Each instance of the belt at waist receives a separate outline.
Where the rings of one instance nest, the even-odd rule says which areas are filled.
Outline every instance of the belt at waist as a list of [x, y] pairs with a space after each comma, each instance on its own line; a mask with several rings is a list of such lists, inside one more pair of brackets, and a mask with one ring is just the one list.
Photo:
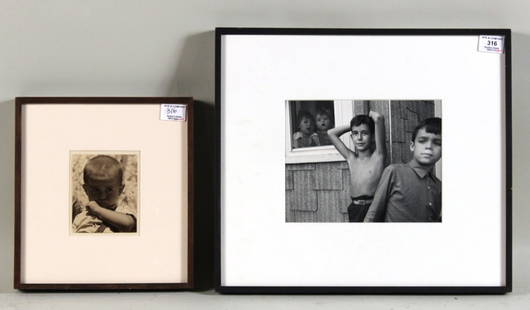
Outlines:
[[373, 200], [373, 196], [363, 195], [362, 196], [352, 197], [351, 198], [353, 203], [357, 205], [370, 205]]

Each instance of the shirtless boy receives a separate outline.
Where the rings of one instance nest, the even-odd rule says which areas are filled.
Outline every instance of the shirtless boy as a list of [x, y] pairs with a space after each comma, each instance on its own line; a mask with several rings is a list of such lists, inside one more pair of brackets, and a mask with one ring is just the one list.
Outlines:
[[[350, 125], [341, 126], [328, 130], [328, 134], [332, 143], [340, 154], [346, 159], [349, 168], [351, 181], [350, 188], [350, 193], [352, 201], [348, 208], [348, 216], [350, 222], [362, 222], [371, 203], [384, 167], [385, 155], [385, 135], [384, 120], [383, 116], [374, 111], [370, 111], [368, 115], [357, 115], [351, 120]], [[340, 136], [350, 131], [353, 139], [353, 150], [351, 150], [340, 140]]]

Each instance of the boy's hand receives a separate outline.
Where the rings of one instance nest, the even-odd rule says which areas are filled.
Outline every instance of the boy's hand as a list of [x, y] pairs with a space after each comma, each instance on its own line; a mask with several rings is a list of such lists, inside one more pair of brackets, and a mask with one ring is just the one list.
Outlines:
[[94, 201], [90, 201], [86, 206], [87, 214], [96, 217], [98, 217], [98, 212], [102, 207]]
[[301, 132], [297, 132], [293, 135], [293, 138], [294, 140], [298, 140], [303, 138], [303, 134]]
[[318, 134], [315, 133], [311, 135], [311, 139], [313, 142], [315, 144], [319, 146], [320, 144], [320, 143], [319, 139]]
[[375, 111], [371, 110], [369, 113], [369, 117], [371, 117], [375, 122], [375, 120], [379, 120], [381, 118], [381, 114]]

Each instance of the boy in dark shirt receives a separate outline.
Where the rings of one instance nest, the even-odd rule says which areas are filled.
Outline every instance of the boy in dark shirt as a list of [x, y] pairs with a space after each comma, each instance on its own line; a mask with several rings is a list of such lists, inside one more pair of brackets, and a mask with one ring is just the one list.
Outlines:
[[433, 175], [433, 167], [441, 157], [441, 118], [428, 118], [421, 122], [415, 129], [413, 133], [410, 148], [413, 153], [413, 159], [407, 164], [393, 164], [384, 169], [372, 203], [369, 208], [364, 221], [369, 222], [441, 222], [441, 181]]

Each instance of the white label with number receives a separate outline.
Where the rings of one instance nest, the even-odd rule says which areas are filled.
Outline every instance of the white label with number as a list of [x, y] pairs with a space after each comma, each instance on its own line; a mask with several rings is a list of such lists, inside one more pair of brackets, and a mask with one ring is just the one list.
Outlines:
[[171, 120], [182, 121], [186, 119], [186, 105], [180, 104], [161, 104], [160, 117], [161, 120]]
[[504, 40], [504, 36], [497, 36], [481, 35], [479, 38], [478, 51], [482, 52], [497, 53], [503, 53]]

